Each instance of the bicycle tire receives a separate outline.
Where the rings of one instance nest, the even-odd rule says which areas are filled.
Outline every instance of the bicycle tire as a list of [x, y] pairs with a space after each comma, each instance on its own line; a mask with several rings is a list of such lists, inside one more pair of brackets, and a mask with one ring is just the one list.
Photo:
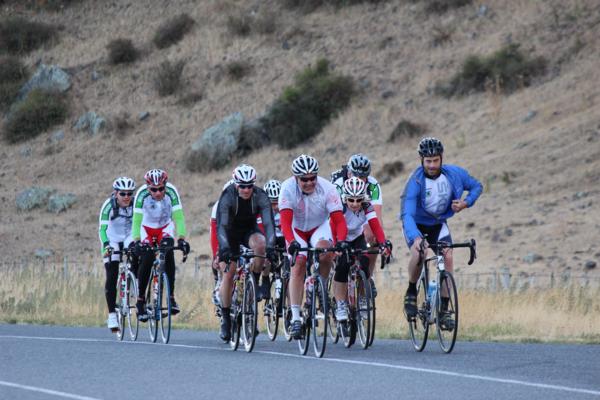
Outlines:
[[288, 291], [289, 279], [284, 278], [282, 288], [281, 307], [283, 315], [282, 314], [283, 324], [283, 330], [285, 339], [290, 342], [293, 338], [290, 332], [291, 326], [291, 308], [288, 303], [289, 302], [288, 295], [289, 297]]
[[234, 281], [234, 289], [232, 293], [232, 300], [230, 310], [231, 331], [230, 334], [230, 347], [234, 352], [238, 349], [240, 341], [241, 325], [241, 305], [237, 296], [233, 296], [236, 292], [236, 285], [239, 292], [240, 286], [239, 280]]
[[[445, 271], [440, 274], [440, 282], [438, 282], [436, 320], [436, 327], [439, 343], [441, 348], [445, 353], [449, 353], [453, 350], [456, 340], [459, 324], [459, 310], [457, 290], [455, 282], [452, 273]], [[449, 295], [448, 307], [448, 311], [454, 319], [454, 328], [450, 330], [442, 326], [440, 318], [439, 318], [441, 310], [441, 292], [445, 289]]]
[[306, 308], [308, 307], [303, 307], [303, 324], [302, 329], [304, 337], [298, 340], [297, 340], [299, 351], [301, 355], [306, 355], [308, 351], [310, 340], [310, 331], [311, 325], [310, 314], [311, 310]]
[[322, 358], [325, 352], [326, 348], [328, 334], [329, 306], [329, 299], [326, 286], [322, 277], [318, 276], [315, 282], [312, 293], [311, 312], [311, 326], [313, 337], [313, 347], [316, 358]]
[[242, 333], [245, 351], [250, 353], [254, 348], [257, 331], [257, 320], [258, 314], [256, 292], [256, 285], [253, 274], [249, 272], [245, 277], [244, 291], [242, 305]]
[[[356, 298], [355, 319], [357, 327], [357, 332], [359, 340], [363, 349], [367, 349], [369, 345], [371, 329], [370, 325], [370, 321], [372, 305], [371, 301], [372, 297], [371, 288], [369, 282], [366, 278], [364, 271], [360, 270], [358, 273], [355, 286], [355, 300]], [[360, 304], [362, 299], [364, 299], [364, 304]]]
[[157, 294], [155, 297], [154, 290], [154, 282], [153, 282], [155, 275], [153, 271], [150, 275], [149, 280], [147, 287], [146, 294], [146, 311], [148, 315], [148, 327], [150, 339], [154, 344], [157, 341], [158, 335], [157, 303], [159, 295], [157, 290]]
[[[127, 312], [125, 309], [125, 301], [127, 301], [126, 294], [122, 292], [122, 282], [121, 273], [119, 270], [118, 278], [116, 284], [116, 291], [118, 295], [117, 298], [115, 310], [114, 310], [117, 316], [118, 325], [118, 329], [115, 333], [118, 340], [121, 341], [124, 339], [125, 334], [124, 330], [125, 324], [125, 316]], [[126, 276], [124, 280], [127, 280]]]
[[353, 316], [350, 315], [354, 313], [352, 306], [350, 307], [349, 318], [346, 323], [348, 324], [347, 331], [347, 335], [342, 334], [343, 343], [345, 348], [349, 348], [355, 343], [357, 334], [357, 327], [356, 322]]
[[126, 302], [128, 309], [126, 313], [127, 328], [129, 335], [129, 339], [132, 341], [136, 341], [138, 336], [139, 330], [139, 321], [137, 317], [137, 312], [136, 305], [138, 294], [138, 288], [137, 279], [134, 274], [130, 271], [128, 271], [127, 276], [127, 298]]
[[[171, 296], [169, 282], [166, 272], [162, 272], [159, 276], [159, 293], [160, 293], [158, 305], [159, 305], [159, 313], [157, 313], [159, 320], [161, 339], [164, 344], [168, 343], [170, 339], [171, 329], [171, 319], [172, 315], [171, 308]], [[165, 323], [166, 325], [166, 333], [165, 330]]]
[[340, 336], [337, 326], [337, 321], [335, 317], [335, 311], [337, 306], [335, 298], [329, 294], [333, 293], [332, 289], [333, 281], [333, 274], [329, 274], [327, 291], [329, 299], [329, 310], [328, 314], [329, 318], [328, 323], [328, 329], [329, 337], [333, 344], [337, 344], [339, 340]]
[[429, 328], [429, 306], [426, 298], [427, 288], [427, 284], [424, 276], [417, 281], [417, 309], [418, 311], [416, 316], [411, 318], [407, 316], [407, 320], [409, 325], [409, 330], [411, 341], [415, 350], [419, 352], [423, 351], [427, 343]]
[[[276, 297], [276, 280], [281, 278], [272, 279], [269, 290], [270, 294], [270, 298], [265, 300], [264, 309], [264, 319], [269, 339], [272, 341], [276, 340], [278, 332], [279, 319], [279, 315], [278, 308], [280, 304], [281, 299]], [[278, 295], [281, 296], [281, 291]]]
[[[368, 346], [371, 347], [374, 341], [376, 329], [376, 299], [372, 294], [371, 297], [372, 302], [371, 315], [371, 327], [370, 338]], [[371, 292], [373, 295], [373, 291], [374, 283], [372, 278], [369, 278], [369, 283], [371, 287]]]

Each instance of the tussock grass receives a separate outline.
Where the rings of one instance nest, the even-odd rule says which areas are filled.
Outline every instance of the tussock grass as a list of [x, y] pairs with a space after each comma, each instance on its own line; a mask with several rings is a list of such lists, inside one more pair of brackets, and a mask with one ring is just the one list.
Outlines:
[[[600, 343], [600, 288], [588, 288], [572, 285], [565, 288], [543, 289], [530, 289], [517, 293], [508, 291], [490, 292], [479, 290], [459, 290], [460, 321], [459, 340], [540, 342]], [[104, 296], [104, 268], [98, 264], [95, 274], [90, 266], [85, 268], [65, 279], [61, 265], [38, 265], [21, 268], [2, 268], [4, 279], [0, 281], [0, 321], [11, 323], [29, 323], [104, 326], [107, 312]], [[210, 270], [203, 267], [195, 277], [192, 265], [179, 265], [175, 294], [182, 311], [174, 320], [174, 326], [195, 329], [217, 330], [219, 325], [210, 299], [213, 282]], [[380, 284], [377, 300], [377, 333], [380, 338], [408, 338], [408, 329], [402, 309], [404, 290], [385, 288]], [[262, 315], [258, 324], [264, 329]], [[430, 333], [435, 336], [435, 328]]]
[[108, 59], [109, 63], [113, 65], [122, 64], [127, 64], [135, 62], [139, 58], [140, 54], [139, 50], [137, 50], [133, 43], [130, 39], [119, 38], [111, 41], [106, 47], [108, 51]]
[[185, 67], [185, 61], [181, 60], [172, 64], [169, 60], [162, 62], [155, 72], [154, 85], [160, 97], [172, 95], [178, 92], [181, 87], [181, 79], [184, 67]]
[[27, 69], [21, 60], [14, 56], [5, 56], [0, 58], [0, 111], [4, 111], [8, 109], [17, 96], [18, 92], [27, 79], [28, 75]]
[[28, 20], [22, 17], [9, 17], [0, 21], [0, 54], [5, 52], [11, 54], [26, 54], [38, 48], [44, 44], [55, 38], [57, 34], [57, 30], [54, 26], [47, 24]]
[[158, 28], [153, 38], [153, 41], [157, 48], [162, 49], [166, 48], [178, 42], [191, 30], [195, 23], [194, 19], [187, 14], [183, 13], [167, 21]]

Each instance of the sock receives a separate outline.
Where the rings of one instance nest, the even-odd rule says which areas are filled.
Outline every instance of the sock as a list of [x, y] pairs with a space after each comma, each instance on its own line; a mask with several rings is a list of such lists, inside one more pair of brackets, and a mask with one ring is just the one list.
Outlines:
[[296, 321], [301, 320], [300, 311], [300, 306], [298, 305], [291, 305], [292, 317], [292, 321]]
[[408, 289], [407, 288], [407, 293], [414, 294], [416, 294], [417, 290], [416, 287], [416, 283], [409, 282]]

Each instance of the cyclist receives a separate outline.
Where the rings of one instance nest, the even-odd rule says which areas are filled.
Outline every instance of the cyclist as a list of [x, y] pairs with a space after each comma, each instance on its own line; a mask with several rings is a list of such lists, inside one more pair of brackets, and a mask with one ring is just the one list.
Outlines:
[[[366, 190], [367, 186], [365, 182], [357, 177], [351, 177], [344, 182], [342, 200], [344, 203], [344, 215], [348, 230], [347, 238], [346, 239], [350, 244], [350, 248], [365, 250], [367, 246], [363, 229], [364, 224], [369, 225], [380, 247], [385, 250], [384, 256], [388, 257], [391, 253], [391, 242], [385, 238], [384, 232], [380, 224], [373, 207], [366, 194]], [[349, 269], [350, 265], [347, 256], [343, 255], [338, 258], [334, 278], [334, 296], [337, 302], [336, 317], [338, 321], [348, 321], [348, 304], [347, 300], [348, 296], [347, 286]], [[365, 255], [360, 255], [358, 259], [365, 274], [369, 277], [369, 258]], [[331, 230], [336, 231], [333, 225]]]
[[[148, 317], [145, 307], [145, 292], [155, 255], [152, 251], [147, 251], [147, 247], [155, 243], [165, 246], [173, 246], [175, 235], [178, 239], [178, 245], [186, 255], [190, 250], [189, 243], [185, 240], [186, 232], [185, 219], [179, 194], [175, 186], [169, 182], [167, 173], [160, 169], [150, 169], [144, 176], [146, 184], [139, 188], [134, 199], [134, 209], [132, 235], [137, 253], [141, 256], [140, 266], [138, 275], [139, 287], [139, 295], [137, 303], [138, 317], [141, 321], [147, 321]], [[171, 310], [173, 316], [181, 311], [174, 297], [175, 269], [175, 263], [173, 251], [171, 250], [165, 253], [165, 268], [169, 282]]]
[[[233, 279], [236, 269], [234, 257], [238, 252], [241, 244], [253, 250], [255, 254], [264, 256], [266, 252], [268, 259], [273, 259], [275, 255], [273, 246], [275, 241], [274, 223], [269, 199], [264, 191], [255, 185], [256, 177], [256, 172], [254, 168], [243, 163], [233, 170], [233, 179], [235, 184], [229, 186], [222, 192], [217, 209], [217, 222], [218, 252], [220, 267], [223, 274], [220, 290], [221, 316], [221, 327], [220, 338], [227, 343], [230, 339], [231, 324], [230, 315], [231, 298], [233, 287]], [[253, 264], [253, 272], [256, 282], [258, 282], [264, 263], [264, 258], [255, 258]], [[262, 221], [266, 235], [262, 234], [257, 223], [258, 214], [262, 216]], [[230, 268], [225, 272], [228, 263]]]
[[[417, 315], [416, 290], [416, 283], [420, 274], [419, 262], [421, 255], [419, 251], [424, 234], [428, 235], [424, 245], [434, 244], [440, 241], [452, 243], [451, 235], [447, 223], [447, 219], [466, 208], [473, 205], [482, 192], [482, 185], [464, 169], [454, 165], [442, 164], [444, 148], [440, 140], [432, 137], [425, 137], [420, 142], [417, 149], [421, 160], [421, 166], [414, 171], [408, 180], [401, 198], [401, 217], [405, 239], [410, 251], [410, 256], [408, 268], [409, 276], [409, 284], [404, 301], [405, 313], [410, 317]], [[447, 329], [452, 330], [455, 324], [449, 313], [444, 312], [448, 307], [449, 298], [442, 293], [442, 313], [440, 317], [443, 326]], [[448, 271], [453, 272], [452, 249], [447, 249], [444, 253], [445, 266]], [[467, 197], [462, 198], [464, 191], [468, 191]]]
[[281, 189], [281, 182], [277, 180], [272, 179], [267, 181], [263, 188], [267, 194], [271, 203], [274, 218], [276, 239], [276, 246], [279, 248], [285, 248], [285, 239], [281, 230], [280, 212], [279, 211], [278, 200], [280, 195]]
[[[103, 261], [106, 271], [105, 294], [108, 310], [107, 324], [109, 329], [114, 332], [118, 330], [118, 321], [116, 311], [116, 286], [119, 269], [119, 264], [122, 260], [122, 250], [131, 244], [131, 231], [133, 211], [132, 197], [136, 186], [133, 179], [124, 176], [116, 178], [112, 185], [113, 193], [102, 205], [99, 217], [99, 235], [102, 246]], [[137, 257], [132, 257], [132, 268], [135, 275], [137, 272]]]
[[[329, 217], [335, 227], [338, 244], [341, 249], [346, 249], [350, 245], [346, 242], [347, 228], [343, 213], [341, 199], [334, 185], [325, 179], [318, 176], [319, 164], [314, 157], [303, 154], [293, 160], [291, 168], [293, 176], [283, 182], [279, 199], [279, 206], [281, 218], [281, 228], [287, 244], [288, 253], [291, 257], [297, 254], [296, 266], [292, 268], [289, 286], [290, 302], [292, 314], [291, 323], [291, 334], [296, 339], [302, 339], [302, 321], [300, 311], [300, 305], [302, 301], [307, 259], [307, 252], [298, 253], [298, 249], [309, 244], [314, 247], [323, 248], [331, 247], [333, 240]], [[335, 253], [325, 253], [320, 256], [320, 272], [323, 279], [327, 279], [335, 257]]]
[[[220, 316], [220, 301], [218, 293], [220, 285], [220, 276], [218, 254], [217, 222], [217, 210], [219, 201], [217, 200], [212, 207], [210, 221], [210, 242], [213, 259], [211, 266], [215, 285], [212, 297], [212, 302], [217, 308], [217, 315]], [[230, 179], [223, 187], [222, 192], [230, 185], [234, 183], [234, 179]]]
[[[369, 198], [381, 226], [383, 227], [382, 212], [382, 193], [380, 184], [374, 177], [370, 175], [371, 169], [371, 163], [368, 157], [359, 153], [353, 155], [349, 158], [348, 163], [338, 170], [333, 172], [331, 176], [331, 181], [336, 185], [341, 197], [343, 194], [343, 186], [345, 181], [354, 176], [364, 181], [366, 185], [366, 194]], [[369, 224], [365, 223], [364, 228], [365, 241], [371, 245], [377, 245], [377, 239]], [[369, 261], [369, 274], [372, 276], [376, 261], [377, 255], [375, 254], [368, 255]], [[373, 294], [375, 297], [377, 293], [373, 279], [371, 282]]]

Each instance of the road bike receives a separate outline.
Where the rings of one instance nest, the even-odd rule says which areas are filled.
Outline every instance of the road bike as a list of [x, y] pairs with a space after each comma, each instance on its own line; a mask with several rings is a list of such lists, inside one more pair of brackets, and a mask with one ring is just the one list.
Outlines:
[[118, 321], [119, 329], [116, 333], [117, 339], [123, 340], [125, 333], [125, 324], [126, 322], [129, 339], [133, 341], [137, 340], [139, 326], [139, 322], [137, 316], [136, 303], [138, 295], [138, 288], [137, 279], [131, 268], [131, 260], [134, 256], [128, 248], [127, 250], [122, 250], [122, 254], [125, 254], [125, 262], [120, 262], [117, 284], [117, 291], [118, 295], [116, 307], [116, 312]]
[[[270, 295], [268, 299], [265, 299], [265, 303], [263, 309], [264, 319], [270, 341], [274, 341], [277, 337], [280, 319], [283, 320], [284, 312], [286, 308], [288, 293], [288, 286], [290, 274], [290, 268], [289, 259], [283, 248], [274, 248], [278, 255], [278, 264], [272, 267], [271, 274]], [[287, 341], [291, 340], [291, 335], [286, 335]], [[289, 332], [284, 327], [284, 332]]]

